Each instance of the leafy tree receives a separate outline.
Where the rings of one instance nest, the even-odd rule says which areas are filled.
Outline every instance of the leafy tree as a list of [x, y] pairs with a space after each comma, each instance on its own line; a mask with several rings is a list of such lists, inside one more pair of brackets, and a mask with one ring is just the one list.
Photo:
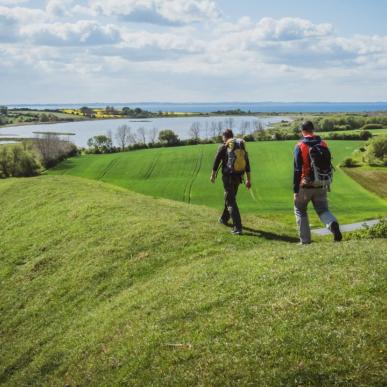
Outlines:
[[8, 113], [8, 107], [6, 106], [0, 106], [0, 113], [1, 115], [5, 115], [5, 117]]
[[130, 107], [125, 107], [123, 108], [122, 109], [122, 114], [126, 116], [128, 116], [132, 115], [132, 109], [128, 108]]
[[80, 112], [85, 116], [90, 118], [94, 116], [94, 112], [93, 109], [90, 108], [86, 106], [84, 106], [80, 108]]
[[95, 153], [110, 153], [112, 150], [112, 142], [111, 138], [105, 135], [98, 135], [93, 137], [88, 140], [87, 145], [92, 148], [94, 148]]
[[159, 136], [159, 141], [167, 144], [168, 145], [175, 145], [179, 143], [180, 141], [177, 135], [171, 130], [167, 129], [168, 130], [164, 130], [160, 131]]
[[383, 136], [378, 136], [369, 141], [366, 156], [369, 164], [378, 164], [382, 163], [387, 166], [387, 135]]
[[331, 120], [326, 118], [322, 120], [320, 126], [321, 124], [321, 130], [324, 131], [332, 131], [334, 128], [334, 121]]

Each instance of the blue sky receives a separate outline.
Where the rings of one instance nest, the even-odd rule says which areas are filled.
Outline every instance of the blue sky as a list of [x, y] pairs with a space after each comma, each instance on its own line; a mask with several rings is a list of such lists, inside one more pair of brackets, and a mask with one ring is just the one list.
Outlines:
[[339, 33], [348, 36], [359, 33], [372, 35], [375, 34], [387, 35], [387, 26], [386, 22], [387, 14], [387, 0], [280, 0], [240, 0], [236, 1], [224, 0], [220, 0], [219, 3], [226, 14], [235, 17], [246, 15], [251, 15], [258, 19], [269, 15], [274, 18], [291, 17], [298, 17], [308, 19], [316, 23], [328, 22], [333, 24]]
[[387, 101], [387, 0], [327, 0], [323, 1], [289, 0], [78, 0], [0, 0], [0, 104], [23, 103], [173, 101], [177, 102], [258, 101]]

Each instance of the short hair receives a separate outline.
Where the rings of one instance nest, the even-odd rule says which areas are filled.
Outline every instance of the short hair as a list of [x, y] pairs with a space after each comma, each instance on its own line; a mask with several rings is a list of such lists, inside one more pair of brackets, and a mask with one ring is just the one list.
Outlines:
[[313, 121], [305, 121], [300, 127], [301, 130], [307, 132], [311, 133], [312, 132], [315, 130], [314, 125], [312, 122]]
[[231, 129], [227, 129], [223, 132], [223, 136], [228, 139], [233, 138], [234, 136], [233, 131]]

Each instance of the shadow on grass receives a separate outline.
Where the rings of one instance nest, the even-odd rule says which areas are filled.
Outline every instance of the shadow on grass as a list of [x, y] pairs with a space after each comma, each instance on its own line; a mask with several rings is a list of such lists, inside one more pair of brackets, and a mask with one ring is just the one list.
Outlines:
[[253, 229], [248, 227], [243, 227], [243, 231], [244, 231], [243, 235], [250, 236], [252, 236], [264, 238], [268, 240], [273, 240], [286, 242], [293, 243], [299, 242], [298, 238], [286, 235], [282, 235], [265, 231]]
[[[253, 228], [243, 226], [243, 234], [241, 235], [248, 236], [252, 236], [257, 237], [264, 238], [268, 240], [273, 240], [287, 242], [291, 243], [295, 243], [299, 242], [299, 238], [286, 235], [281, 235], [265, 231], [253, 229]], [[223, 226], [225, 226], [230, 228], [234, 227], [229, 223], [228, 223]]]

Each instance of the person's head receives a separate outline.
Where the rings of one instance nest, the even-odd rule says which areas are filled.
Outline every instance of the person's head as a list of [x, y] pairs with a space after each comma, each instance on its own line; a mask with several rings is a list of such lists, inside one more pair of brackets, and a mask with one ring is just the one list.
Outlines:
[[302, 131], [303, 135], [313, 134], [313, 133], [315, 129], [313, 124], [312, 121], [304, 121], [300, 127], [301, 131]]
[[233, 133], [231, 129], [227, 129], [223, 132], [222, 136], [224, 141], [228, 141], [227, 140], [232, 138], [234, 137]]

